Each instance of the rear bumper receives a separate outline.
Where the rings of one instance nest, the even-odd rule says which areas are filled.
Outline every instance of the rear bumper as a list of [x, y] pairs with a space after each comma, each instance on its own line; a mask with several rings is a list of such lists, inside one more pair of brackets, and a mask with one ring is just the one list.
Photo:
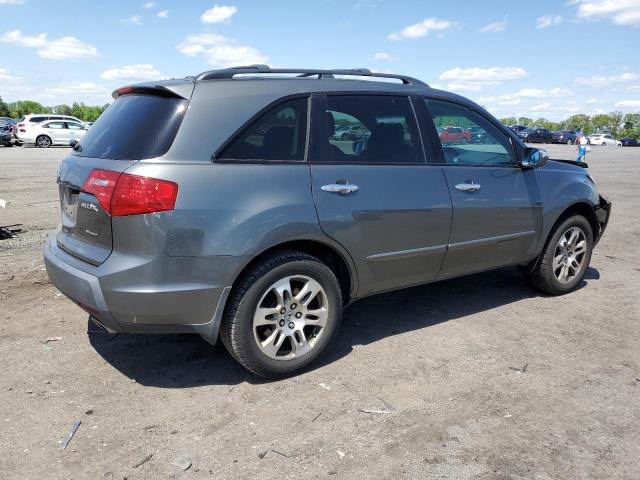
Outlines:
[[[215, 343], [227, 297], [230, 291], [232, 282], [220, 284], [213, 279], [210, 283], [196, 282], [179, 282], [166, 272], [182, 271], [181, 278], [188, 278], [183, 272], [189, 272], [193, 262], [201, 259], [190, 258], [179, 259], [166, 257], [132, 268], [117, 269], [117, 254], [99, 267], [89, 265], [61, 250], [56, 244], [56, 232], [52, 232], [44, 246], [44, 259], [47, 272], [52, 283], [66, 296], [86, 311], [107, 329], [116, 332], [141, 333], [197, 333]], [[212, 259], [202, 259], [206, 263]]]

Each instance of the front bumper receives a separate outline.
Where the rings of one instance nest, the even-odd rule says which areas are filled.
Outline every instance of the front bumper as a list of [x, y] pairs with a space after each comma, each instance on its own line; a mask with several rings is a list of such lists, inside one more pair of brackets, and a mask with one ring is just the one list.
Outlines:
[[[56, 232], [51, 232], [44, 248], [44, 259], [47, 272], [51, 281], [61, 292], [93, 317], [108, 330], [115, 332], [140, 333], [198, 333], [212, 343], [216, 341], [224, 307], [231, 287], [210, 285], [176, 283], [160, 280], [162, 268], [170, 270], [176, 265], [166, 265], [177, 260], [161, 258], [162, 265], [142, 266], [149, 272], [148, 281], [140, 285], [137, 275], [140, 269], [115, 271], [106, 267], [107, 261], [99, 267], [90, 266], [57, 247]], [[193, 261], [198, 259], [187, 258], [183, 261]]]
[[599, 230], [594, 240], [594, 244], [597, 244], [604, 232], [608, 224], [610, 217], [611, 213], [612, 203], [604, 196], [600, 194], [599, 197], [599, 205], [595, 209], [595, 213], [599, 226]]

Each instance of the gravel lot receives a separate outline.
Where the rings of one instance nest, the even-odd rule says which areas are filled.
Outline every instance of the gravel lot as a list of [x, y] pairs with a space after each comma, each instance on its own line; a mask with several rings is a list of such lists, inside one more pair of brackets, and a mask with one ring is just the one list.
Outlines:
[[[544, 297], [529, 289], [512, 268], [368, 298], [347, 309], [339, 338], [331, 353], [315, 370], [293, 379], [265, 383], [238, 366], [221, 347], [215, 349], [196, 336], [101, 335], [87, 332], [87, 316], [49, 284], [41, 257], [41, 244], [59, 219], [55, 167], [69, 149], [0, 148], [0, 197], [11, 202], [0, 214], [0, 225], [21, 223], [24, 230], [16, 239], [0, 241], [0, 478], [128, 479], [169, 478], [263, 479], [300, 478], [390, 479], [460, 478], [505, 479], [640, 478], [640, 193], [640, 148], [594, 147], [588, 159], [592, 176], [614, 204], [610, 225], [596, 251], [582, 289], [563, 297]], [[574, 147], [546, 146], [554, 158], [575, 158]], [[57, 443], [79, 419], [82, 423], [67, 448], [61, 451]], [[181, 456], [193, 463], [187, 471], [171, 463]], [[364, 413], [369, 408], [387, 413]], [[44, 343], [56, 335], [63, 339]]]

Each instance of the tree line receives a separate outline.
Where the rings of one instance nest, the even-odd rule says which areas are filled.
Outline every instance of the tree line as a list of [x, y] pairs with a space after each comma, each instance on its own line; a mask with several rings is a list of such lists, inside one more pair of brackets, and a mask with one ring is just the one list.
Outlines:
[[[543, 118], [534, 119], [526, 117], [504, 117], [499, 120], [506, 125], [523, 125], [529, 127], [537, 127], [552, 130], [574, 130], [581, 131], [587, 135], [598, 132], [610, 133], [618, 138], [631, 137], [640, 139], [640, 113], [624, 113], [617, 111], [607, 114], [598, 114], [591, 116], [584, 114], [577, 114], [561, 121], [553, 121]], [[5, 103], [0, 96], [0, 117], [4, 116], [17, 119], [27, 114], [36, 113], [53, 113], [74, 116], [84, 121], [94, 122], [109, 105], [96, 106], [86, 105], [82, 103], [74, 102], [71, 106], [64, 104], [52, 106], [45, 106], [35, 101], [27, 100]]]
[[52, 113], [73, 116], [87, 122], [94, 122], [109, 105], [96, 106], [86, 105], [83, 103], [74, 102], [71, 106], [63, 104], [52, 106], [44, 106], [38, 102], [30, 100], [23, 100], [5, 103], [0, 96], [0, 117], [8, 117], [16, 119], [28, 114], [39, 113]]
[[500, 121], [506, 125], [522, 125], [529, 127], [545, 128], [551, 130], [572, 130], [581, 131], [587, 135], [594, 133], [609, 133], [613, 135], [617, 138], [629, 137], [640, 138], [640, 113], [630, 113], [624, 114], [618, 111], [615, 111], [608, 114], [598, 114], [591, 116], [584, 114], [579, 114], [573, 115], [566, 119], [558, 122], [551, 121], [544, 118], [533, 119], [526, 117], [509, 117], [501, 118]]

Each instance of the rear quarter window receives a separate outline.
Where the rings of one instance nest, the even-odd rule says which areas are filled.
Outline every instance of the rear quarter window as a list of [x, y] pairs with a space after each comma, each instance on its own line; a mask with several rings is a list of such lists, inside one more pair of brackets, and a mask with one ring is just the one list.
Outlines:
[[131, 94], [118, 97], [91, 127], [81, 141], [79, 148], [73, 152], [73, 155], [118, 160], [139, 160], [157, 157], [166, 153], [174, 140], [188, 106], [188, 99], [142, 94]]

